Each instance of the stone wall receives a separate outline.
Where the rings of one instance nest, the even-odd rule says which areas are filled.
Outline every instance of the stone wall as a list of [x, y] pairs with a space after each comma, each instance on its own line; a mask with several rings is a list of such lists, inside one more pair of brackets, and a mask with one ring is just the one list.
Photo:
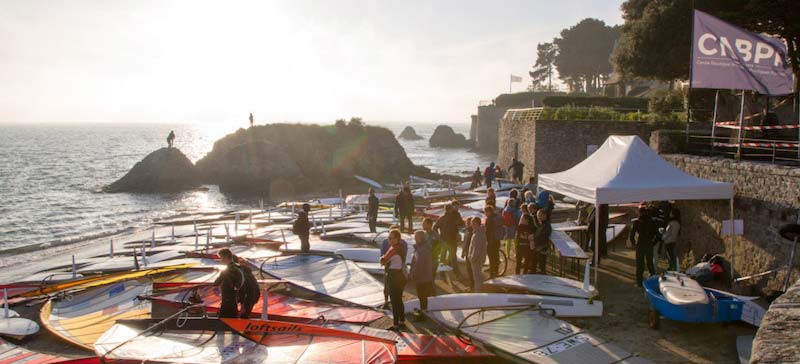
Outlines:
[[750, 364], [798, 363], [800, 363], [800, 279], [787, 292], [776, 299], [769, 308], [754, 339]]
[[[677, 154], [661, 155], [682, 170], [700, 178], [733, 183], [735, 192], [734, 207], [735, 218], [744, 220], [744, 235], [734, 239], [734, 273], [738, 276], [746, 276], [777, 268], [786, 263], [792, 244], [778, 236], [778, 230], [782, 224], [797, 222], [800, 205], [800, 168], [788, 167], [752, 162]], [[721, 253], [730, 260], [729, 240], [720, 238], [721, 221], [729, 219], [729, 201], [678, 201], [677, 206], [682, 212], [683, 227], [679, 247], [684, 269], [704, 255]], [[742, 282], [740, 289], [751, 288], [754, 295], [769, 290], [780, 290], [785, 277], [785, 270], [776, 275], [763, 277], [754, 281]], [[799, 265], [796, 261], [793, 274], [800, 274]]]
[[637, 135], [646, 141], [650, 138], [649, 129], [646, 122], [619, 121], [573, 120], [543, 120], [529, 121], [509, 120], [505, 118], [500, 122], [498, 162], [504, 167], [509, 165], [516, 151], [520, 160], [526, 165], [524, 178], [541, 173], [559, 172], [570, 168], [586, 158], [588, 146], [599, 146], [606, 140], [609, 135]]
[[493, 105], [478, 106], [476, 134], [475, 135], [475, 149], [480, 152], [485, 153], [498, 153], [498, 132], [500, 121], [509, 107], [501, 107]]

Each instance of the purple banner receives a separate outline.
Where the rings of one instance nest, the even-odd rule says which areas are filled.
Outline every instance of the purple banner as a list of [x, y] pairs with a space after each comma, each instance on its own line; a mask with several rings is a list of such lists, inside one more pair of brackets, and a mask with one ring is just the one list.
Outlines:
[[747, 31], [695, 9], [694, 16], [692, 59], [692, 88], [732, 89], [753, 90], [766, 95], [785, 95], [793, 92], [793, 75], [790, 67], [785, 65], [786, 47], [782, 40]]

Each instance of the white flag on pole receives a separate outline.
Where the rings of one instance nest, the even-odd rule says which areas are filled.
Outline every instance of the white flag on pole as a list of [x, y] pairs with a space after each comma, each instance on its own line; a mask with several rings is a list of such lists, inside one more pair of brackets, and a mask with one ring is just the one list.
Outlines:
[[510, 77], [510, 81], [513, 82], [522, 82], [522, 77], [511, 74]]

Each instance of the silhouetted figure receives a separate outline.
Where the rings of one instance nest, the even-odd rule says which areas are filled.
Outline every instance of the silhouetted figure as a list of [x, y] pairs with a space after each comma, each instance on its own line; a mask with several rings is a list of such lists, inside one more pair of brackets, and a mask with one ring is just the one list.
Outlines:
[[298, 236], [301, 242], [301, 252], [308, 253], [310, 249], [310, 241], [309, 243], [310, 231], [311, 225], [309, 221], [308, 215], [310, 211], [310, 205], [305, 202], [302, 206], [302, 210], [298, 212], [298, 215], [293, 224], [292, 230], [294, 234]]
[[523, 170], [525, 165], [520, 161], [515, 158], [513, 158], [512, 163], [508, 169], [511, 171], [513, 181], [521, 184], [522, 183], [523, 175]]
[[254, 122], [254, 118], [252, 113], [250, 113], [249, 117], [250, 127], [253, 127]]
[[476, 167], [476, 169], [472, 176], [471, 182], [470, 189], [474, 189], [481, 186], [482, 182], [482, 175], [480, 171], [480, 167]]
[[172, 148], [173, 146], [174, 140], [175, 138], [175, 134], [173, 130], [171, 130], [167, 138], [168, 148]]

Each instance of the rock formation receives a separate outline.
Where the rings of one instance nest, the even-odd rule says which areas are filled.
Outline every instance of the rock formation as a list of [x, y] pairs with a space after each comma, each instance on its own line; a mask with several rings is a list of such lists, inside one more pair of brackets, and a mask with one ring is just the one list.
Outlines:
[[196, 168], [188, 158], [179, 150], [175, 148], [161, 148], [151, 153], [141, 161], [135, 164], [131, 170], [119, 180], [104, 188], [105, 192], [145, 192], [150, 193], [175, 192], [194, 188], [200, 185]]
[[413, 140], [419, 140], [423, 139], [422, 137], [418, 135], [414, 129], [410, 126], [408, 126], [403, 129], [403, 131], [399, 134], [398, 139]]
[[446, 125], [438, 125], [435, 130], [429, 141], [429, 145], [432, 147], [449, 148], [467, 148], [471, 146], [463, 135], [455, 133], [451, 127]]
[[289, 196], [295, 193], [334, 191], [339, 188], [359, 186], [352, 176], [356, 174], [379, 180], [399, 180], [411, 174], [426, 175], [430, 173], [426, 168], [415, 166], [407, 157], [403, 148], [388, 129], [378, 127], [349, 125], [329, 126], [294, 124], [271, 124], [242, 129], [217, 141], [210, 153], [196, 163], [204, 181], [219, 185], [222, 191], [239, 193], [268, 192], [270, 197]]

